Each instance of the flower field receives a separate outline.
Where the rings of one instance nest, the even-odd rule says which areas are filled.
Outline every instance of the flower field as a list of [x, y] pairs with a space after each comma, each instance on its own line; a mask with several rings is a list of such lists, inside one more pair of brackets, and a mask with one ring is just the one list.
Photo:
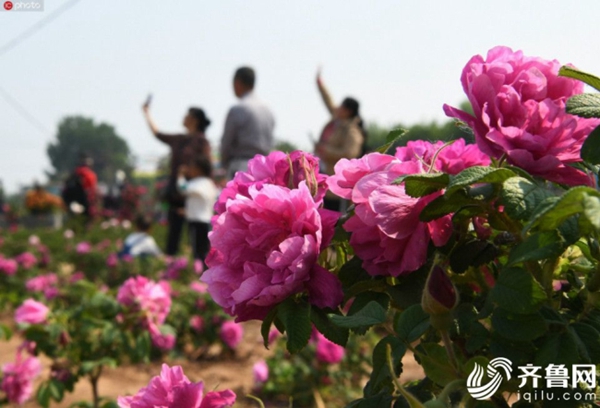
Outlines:
[[[571, 67], [497, 46], [485, 56], [474, 56], [466, 65], [460, 78], [473, 112], [445, 106], [445, 112], [471, 130], [474, 144], [462, 139], [449, 142], [403, 141], [401, 128], [390, 132], [387, 145], [356, 159], [341, 159], [330, 177], [320, 173], [317, 157], [301, 151], [254, 156], [245, 172], [238, 172], [221, 192], [212, 221], [211, 248], [205, 265], [181, 258], [134, 258], [118, 255], [130, 223], [113, 219], [87, 229], [3, 233], [0, 248], [0, 310], [4, 315], [0, 336], [14, 346], [14, 358], [4, 365], [0, 398], [15, 404], [34, 398], [41, 407], [60, 402], [81, 383], [89, 384], [90, 395], [73, 407], [190, 407], [265, 406], [378, 408], [467, 407], [576, 407], [597, 405], [597, 369], [600, 357], [600, 194], [597, 188], [600, 159], [600, 99], [597, 93], [583, 93], [585, 83], [600, 91], [600, 79]], [[135, 369], [150, 375], [137, 387], [104, 397], [101, 381]], [[326, 193], [345, 199], [350, 206], [344, 214], [322, 208]], [[41, 357], [49, 369], [41, 378]], [[196, 369], [214, 363], [214, 372]], [[162, 243], [164, 229], [153, 231]]]

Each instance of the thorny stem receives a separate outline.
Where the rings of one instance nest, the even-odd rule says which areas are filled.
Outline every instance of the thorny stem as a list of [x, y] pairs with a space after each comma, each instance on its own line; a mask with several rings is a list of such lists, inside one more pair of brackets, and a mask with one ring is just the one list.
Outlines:
[[396, 390], [406, 399], [408, 403], [410, 408], [425, 408], [425, 406], [412, 394], [404, 389], [404, 388], [400, 383], [396, 374], [393, 366], [392, 355], [392, 350], [391, 345], [387, 344], [386, 347], [386, 357], [388, 368], [390, 372], [391, 377]]

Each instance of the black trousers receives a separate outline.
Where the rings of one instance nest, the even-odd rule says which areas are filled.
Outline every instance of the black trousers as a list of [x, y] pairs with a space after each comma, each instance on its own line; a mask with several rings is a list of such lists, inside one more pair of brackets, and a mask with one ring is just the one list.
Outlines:
[[210, 243], [208, 237], [208, 233], [210, 229], [210, 225], [208, 223], [197, 221], [188, 221], [188, 233], [190, 241], [190, 245], [195, 259], [204, 261], [209, 251], [210, 247]]
[[174, 256], [178, 253], [185, 220], [185, 216], [179, 213], [181, 207], [170, 206], [168, 212], [168, 229], [166, 249], [165, 253], [170, 256]]

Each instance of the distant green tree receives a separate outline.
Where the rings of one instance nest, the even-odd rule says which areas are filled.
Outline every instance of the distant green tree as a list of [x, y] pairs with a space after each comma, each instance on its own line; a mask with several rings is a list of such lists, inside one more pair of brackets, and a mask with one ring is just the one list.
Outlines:
[[277, 140], [275, 144], [275, 150], [277, 151], [281, 151], [287, 153], [300, 149], [297, 146], [290, 142], [285, 140]]
[[79, 158], [82, 153], [89, 155], [94, 161], [93, 168], [101, 182], [113, 182], [117, 170], [124, 170], [128, 176], [133, 168], [132, 164], [133, 160], [129, 147], [126, 141], [116, 133], [114, 127], [105, 123], [94, 123], [93, 119], [80, 116], [70, 116], [62, 119], [58, 126], [58, 130], [55, 142], [48, 144], [47, 153], [54, 171], [48, 173], [49, 177], [54, 180], [63, 178], [73, 170], [78, 163]]

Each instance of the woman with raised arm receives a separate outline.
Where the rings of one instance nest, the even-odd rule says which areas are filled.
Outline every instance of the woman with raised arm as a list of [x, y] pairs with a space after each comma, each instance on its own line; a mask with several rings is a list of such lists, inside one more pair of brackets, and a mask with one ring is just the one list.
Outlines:
[[163, 196], [169, 207], [168, 212], [168, 233], [165, 254], [171, 256], [175, 255], [178, 251], [185, 220], [185, 198], [178, 192], [177, 183], [178, 170], [181, 165], [186, 164], [201, 156], [211, 157], [211, 147], [204, 133], [210, 122], [203, 110], [195, 107], [191, 107], [184, 118], [183, 125], [186, 129], [186, 134], [164, 134], [158, 128], [150, 114], [149, 99], [143, 106], [143, 112], [150, 129], [156, 138], [170, 147], [171, 152], [169, 177], [166, 190]]
[[[334, 166], [341, 158], [356, 158], [361, 155], [366, 138], [359, 112], [359, 102], [354, 98], [346, 97], [339, 106], [335, 105], [323, 81], [319, 70], [317, 74], [317, 85], [324, 103], [331, 116], [331, 120], [326, 124], [322, 131], [318, 142], [315, 146], [315, 154], [321, 159], [322, 171], [329, 175], [334, 174]], [[342, 211], [342, 201], [337, 197], [328, 193], [324, 200], [324, 207], [331, 210]]]

